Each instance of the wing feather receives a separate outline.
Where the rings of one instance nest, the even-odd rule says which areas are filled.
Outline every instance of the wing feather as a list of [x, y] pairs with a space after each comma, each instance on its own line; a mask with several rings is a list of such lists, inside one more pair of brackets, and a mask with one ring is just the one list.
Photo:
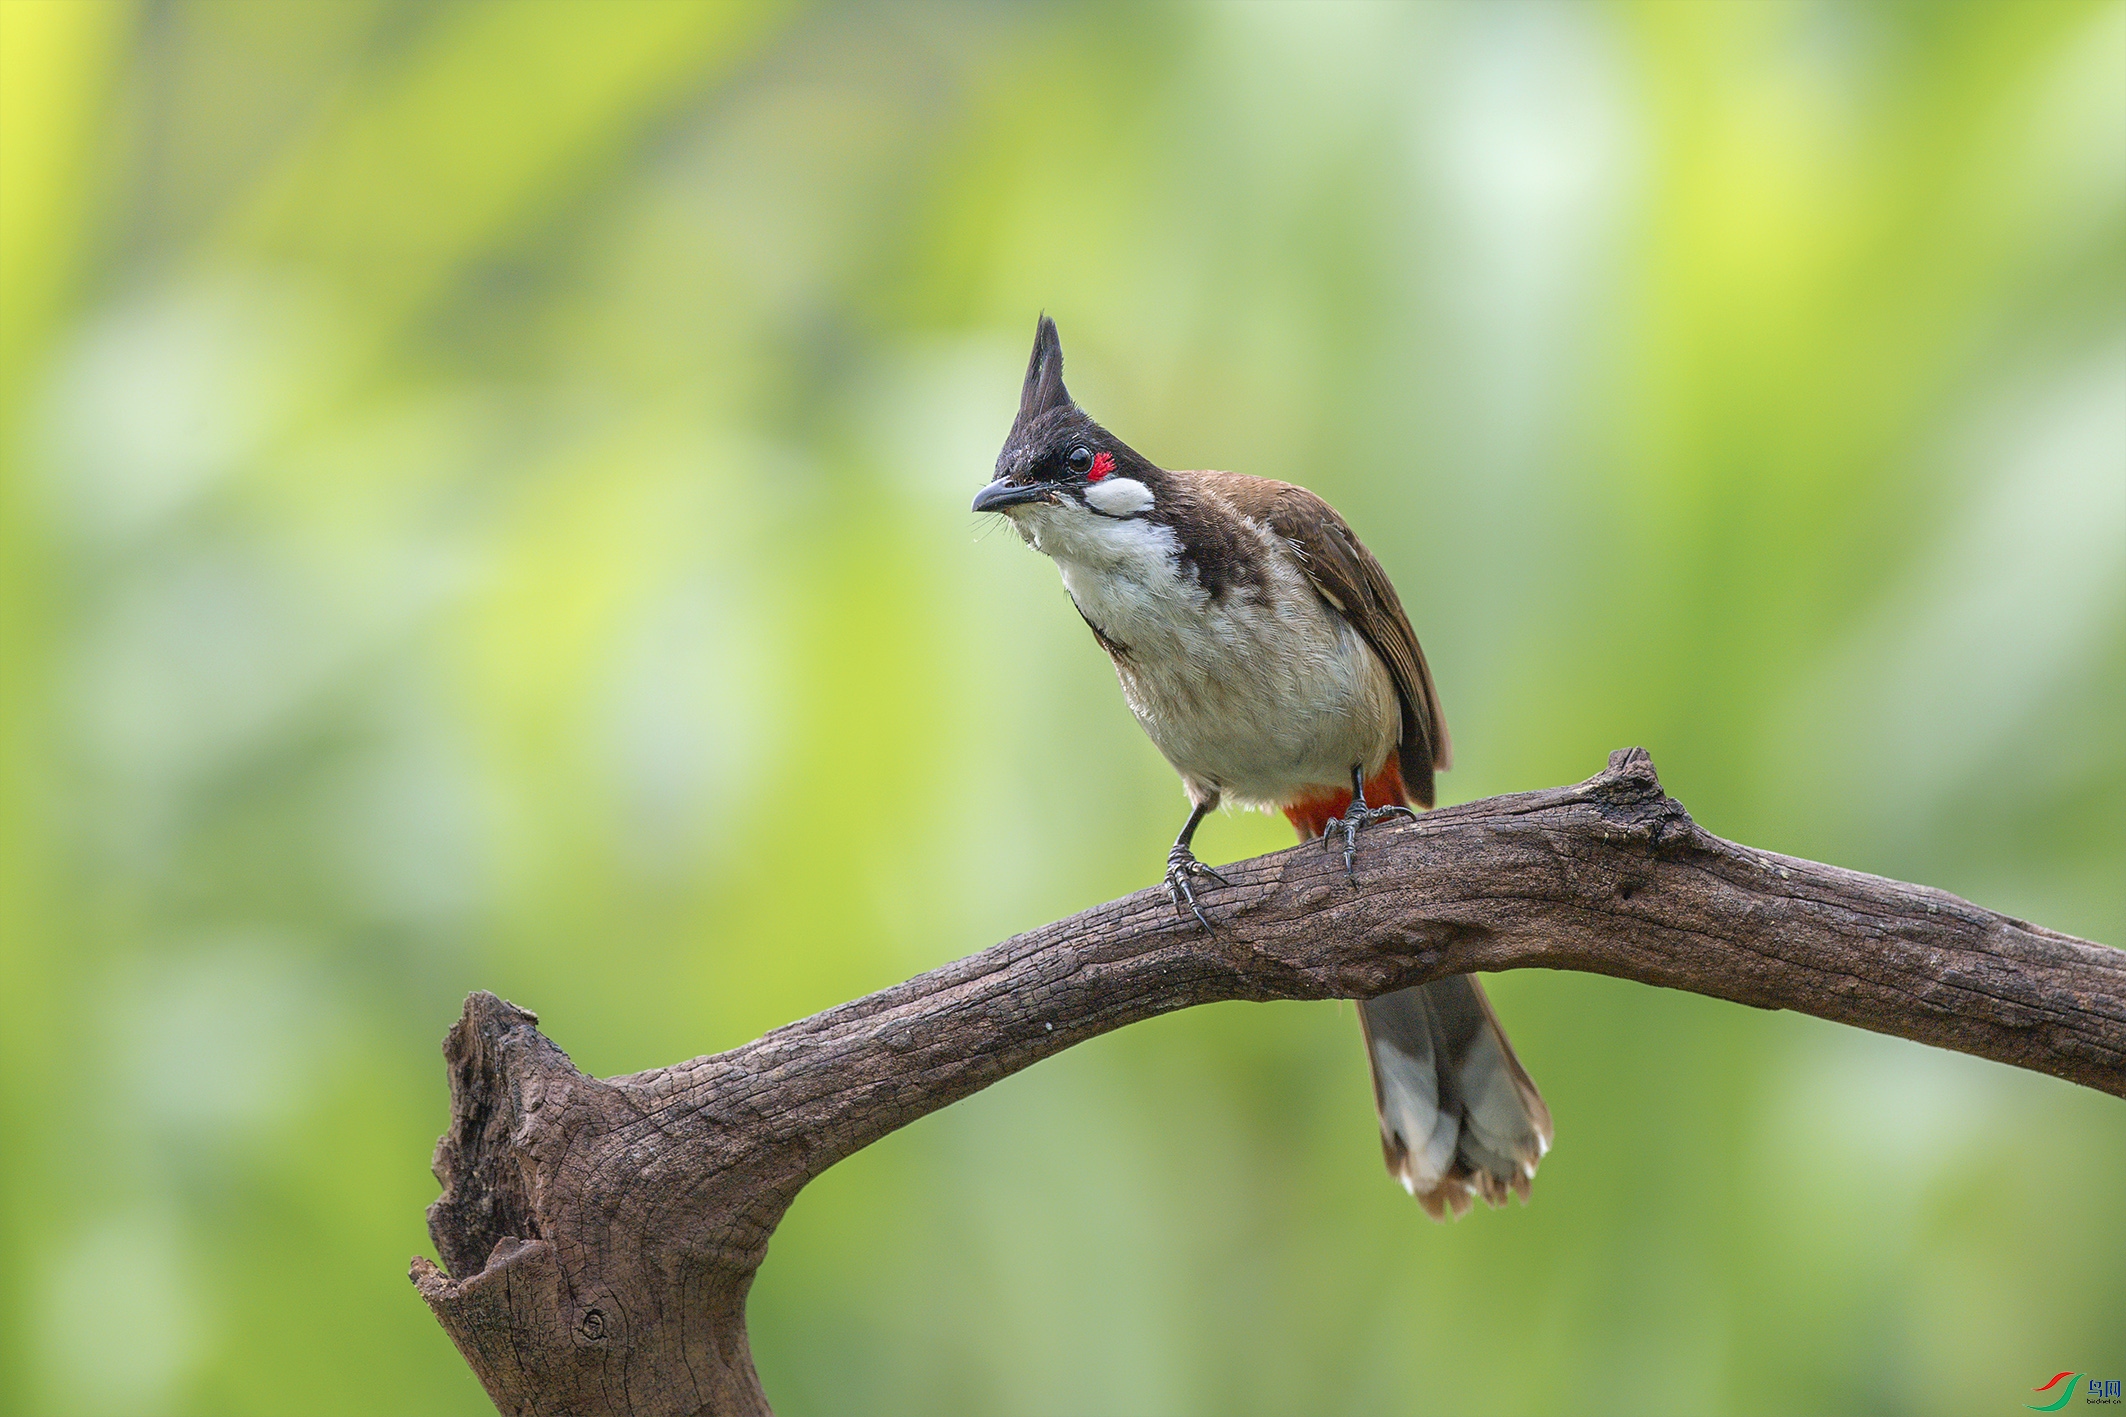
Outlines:
[[1403, 725], [1398, 754], [1406, 787], [1414, 801], [1428, 808], [1434, 800], [1433, 773], [1451, 767], [1451, 746], [1433, 680], [1418, 641], [1386, 571], [1335, 510], [1315, 494], [1297, 485], [1239, 474], [1206, 472], [1197, 474], [1238, 511], [1262, 523], [1291, 547], [1296, 560], [1324, 600], [1352, 623], [1389, 668], [1401, 702]]

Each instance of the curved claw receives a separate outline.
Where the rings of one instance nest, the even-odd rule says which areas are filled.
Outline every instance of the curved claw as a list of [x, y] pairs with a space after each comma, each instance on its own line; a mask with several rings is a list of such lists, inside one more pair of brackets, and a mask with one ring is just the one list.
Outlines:
[[1233, 884], [1214, 870], [1204, 865], [1183, 848], [1177, 848], [1169, 856], [1165, 879], [1166, 889], [1178, 912], [1185, 905], [1206, 933], [1212, 933], [1212, 927], [1189, 884], [1189, 876], [1200, 875], [1227, 886]]
[[1184, 904], [1205, 933], [1211, 933], [1211, 925], [1186, 881], [1186, 872], [1178, 872], [1169, 875], [1166, 882], [1168, 892], [1178, 912]]
[[1234, 883], [1212, 868], [1192, 858], [1188, 869], [1190, 874], [1205, 876], [1223, 886], [1231, 887]]
[[1358, 835], [1362, 828], [1400, 817], [1416, 820], [1416, 813], [1404, 805], [1391, 805], [1368, 808], [1361, 799], [1354, 799], [1352, 806], [1343, 816], [1331, 819], [1324, 827], [1323, 840], [1325, 850], [1335, 850], [1334, 836], [1340, 832], [1343, 839], [1343, 853], [1347, 880], [1355, 890], [1355, 858]]

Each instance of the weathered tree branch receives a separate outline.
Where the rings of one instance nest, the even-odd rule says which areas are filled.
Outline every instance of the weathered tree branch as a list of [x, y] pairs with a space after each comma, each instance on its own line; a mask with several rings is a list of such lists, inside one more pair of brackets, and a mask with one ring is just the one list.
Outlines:
[[608, 1081], [583, 1076], [519, 1008], [476, 993], [447, 1040], [453, 1118], [433, 1161], [444, 1193], [429, 1210], [430, 1231], [449, 1274], [417, 1258], [411, 1278], [505, 1413], [752, 1414], [769, 1410], [750, 1361], [744, 1299], [776, 1223], [808, 1180], [887, 1133], [1078, 1042], [1157, 1014], [1214, 1001], [1365, 997], [1455, 973], [1537, 967], [1602, 973], [1768, 1008], [1784, 1008], [2014, 1064], [2126, 1097], [2126, 953], [2040, 929], [1938, 891], [1738, 846], [1704, 832], [1662, 791], [1646, 753], [1614, 753], [1607, 771], [1577, 786], [1478, 801], [1368, 834], [1355, 892], [1335, 855], [1299, 848], [1220, 868], [1235, 884], [1216, 893], [1217, 933], [1204, 935], [1155, 888], [1097, 907], [718, 1055]]

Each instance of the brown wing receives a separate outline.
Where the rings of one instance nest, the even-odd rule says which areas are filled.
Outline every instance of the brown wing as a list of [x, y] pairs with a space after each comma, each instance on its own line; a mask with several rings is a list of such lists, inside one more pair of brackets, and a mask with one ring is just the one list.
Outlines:
[[1427, 808], [1434, 804], [1433, 773], [1451, 767], [1451, 745], [1430, 673], [1417, 639], [1386, 572], [1334, 509], [1310, 491], [1292, 484], [1238, 474], [1208, 472], [1197, 474], [1241, 513], [1265, 525], [1290, 545], [1313, 585], [1330, 605], [1348, 618], [1389, 668], [1400, 697], [1403, 721], [1398, 761], [1410, 799]]

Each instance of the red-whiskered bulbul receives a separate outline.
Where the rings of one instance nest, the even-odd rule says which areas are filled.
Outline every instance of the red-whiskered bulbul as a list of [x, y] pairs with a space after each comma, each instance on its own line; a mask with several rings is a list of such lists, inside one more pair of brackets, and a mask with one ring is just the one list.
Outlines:
[[[1167, 858], [1166, 889], [1209, 930], [1196, 892], [1224, 879], [1195, 859], [1190, 842], [1203, 817], [1222, 803], [1283, 812], [1305, 838], [1341, 846], [1349, 875], [1363, 827], [1434, 802], [1434, 772], [1449, 767], [1450, 747], [1433, 682], [1414, 633], [1384, 570], [1328, 504], [1295, 484], [1227, 472], [1162, 470], [1082, 413], [1065, 389], [1057, 327], [1041, 317], [1016, 419], [974, 511], [1003, 513], [1026, 542], [1055, 561], [1071, 600], [1114, 665], [1130, 709], [1182, 779], [1192, 809]], [[1549, 1114], [1474, 978], [1456, 976], [1360, 1002], [1387, 1168], [1434, 1218], [1466, 1212], [1475, 1194], [1498, 1206], [1510, 1190], [1525, 1198], [1553, 1131]]]

